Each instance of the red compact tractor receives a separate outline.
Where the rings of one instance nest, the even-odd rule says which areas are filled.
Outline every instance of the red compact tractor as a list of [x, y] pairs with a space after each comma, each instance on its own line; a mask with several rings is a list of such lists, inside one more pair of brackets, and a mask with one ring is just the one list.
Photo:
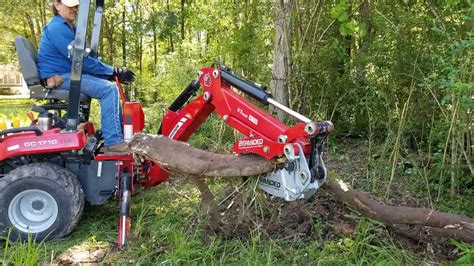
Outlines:
[[[119, 199], [119, 220], [118, 247], [122, 248], [126, 242], [130, 226], [130, 210], [131, 196], [137, 186], [151, 187], [167, 180], [169, 174], [153, 162], [138, 160], [131, 154], [117, 154], [104, 152], [101, 134], [89, 120], [90, 98], [80, 92], [83, 57], [88, 56], [97, 56], [97, 51], [104, 0], [96, 0], [94, 20], [90, 47], [86, 47], [86, 32], [91, 0], [81, 0], [75, 40], [69, 47], [72, 58], [72, 65], [70, 90], [50, 90], [41, 85], [36, 67], [36, 48], [24, 37], [16, 37], [15, 43], [23, 76], [30, 90], [31, 98], [41, 100], [44, 104], [31, 107], [37, 115], [31, 115], [32, 124], [27, 127], [11, 128], [0, 132], [0, 236], [8, 236], [13, 240], [33, 234], [37, 240], [59, 238], [71, 232], [80, 219], [86, 201], [93, 205], [100, 205], [112, 196]], [[330, 121], [316, 122], [278, 103], [260, 86], [235, 74], [226, 66], [216, 64], [209, 68], [200, 69], [197, 80], [192, 81], [164, 113], [162, 124], [158, 133], [180, 141], [186, 141], [208, 117], [214, 111], [230, 126], [246, 136], [235, 143], [233, 149], [236, 154], [254, 153], [270, 160], [279, 157], [285, 158], [284, 167], [259, 179], [259, 187], [266, 192], [289, 201], [311, 197], [326, 179], [327, 171], [322, 159], [325, 140], [334, 127]], [[140, 102], [127, 101], [117, 80], [122, 97], [124, 128], [135, 134], [144, 129], [144, 116]], [[259, 102], [282, 110], [300, 122], [293, 126], [287, 126], [235, 92], [232, 87], [244, 93]]]

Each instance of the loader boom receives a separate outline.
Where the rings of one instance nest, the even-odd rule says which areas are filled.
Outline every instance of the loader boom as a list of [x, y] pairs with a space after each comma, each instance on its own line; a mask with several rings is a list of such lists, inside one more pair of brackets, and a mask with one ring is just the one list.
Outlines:
[[[214, 111], [230, 126], [247, 137], [234, 142], [233, 151], [237, 154], [256, 154], [270, 160], [279, 157], [285, 157], [287, 167], [260, 179], [261, 188], [270, 194], [281, 197], [289, 201], [308, 197], [314, 194], [325, 180], [327, 175], [327, 170], [322, 159], [322, 155], [326, 138], [333, 128], [332, 122], [328, 121], [316, 122], [274, 101], [269, 93], [254, 83], [236, 75], [227, 67], [219, 66], [215, 68], [204, 68], [200, 70], [198, 80], [191, 82], [187, 87], [165, 112], [159, 133], [179, 141], [187, 141], [190, 137], [208, 117]], [[270, 104], [282, 110], [300, 122], [292, 126], [286, 125], [246, 99], [232, 88], [242, 92], [263, 104]], [[199, 89], [199, 84], [203, 89], [203, 93], [189, 103], [185, 105]]]
[[[176, 140], [186, 141], [214, 110], [228, 125], [248, 137], [234, 144], [234, 152], [238, 154], [253, 153], [269, 159], [284, 154], [284, 146], [289, 143], [300, 144], [306, 154], [310, 154], [311, 150], [310, 138], [316, 136], [322, 129], [322, 125], [305, 118], [306, 123], [302, 122], [290, 127], [281, 122], [234, 91], [232, 87], [265, 104], [272, 101], [271, 95], [254, 85], [221, 68], [203, 68], [199, 73], [199, 83], [205, 92], [184, 107], [177, 105], [176, 101], [165, 112], [162, 124], [162, 134]], [[197, 83], [193, 81], [179, 98], [181, 105], [193, 95], [188, 91], [191, 84], [193, 92], [197, 91]], [[189, 98], [182, 99], [183, 94], [187, 94]], [[327, 123], [330, 131], [332, 130], [332, 124]], [[295, 144], [294, 148], [298, 149]]]

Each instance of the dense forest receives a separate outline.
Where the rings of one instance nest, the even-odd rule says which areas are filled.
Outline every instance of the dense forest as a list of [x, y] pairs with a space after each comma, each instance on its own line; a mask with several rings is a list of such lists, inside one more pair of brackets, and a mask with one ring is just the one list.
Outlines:
[[[405, 186], [402, 191], [421, 200], [425, 206], [474, 216], [473, 145], [474, 49], [474, 4], [467, 0], [410, 0], [388, 1], [350, 0], [287, 0], [266, 1], [244, 0], [215, 1], [175, 0], [106, 0], [99, 52], [105, 62], [115, 66], [126, 66], [137, 73], [137, 80], [133, 85], [136, 95], [147, 111], [147, 131], [156, 132], [162, 108], [166, 108], [202, 67], [207, 67], [217, 60], [232, 67], [236, 73], [267, 86], [277, 100], [310, 118], [332, 120], [335, 126], [335, 132], [330, 140], [329, 153], [338, 154], [344, 146], [338, 144], [340, 140], [356, 140], [358, 146], [364, 146], [364, 154], [357, 154], [366, 169], [361, 187], [379, 197], [388, 200], [398, 196], [399, 186]], [[16, 35], [25, 36], [38, 45], [42, 30], [52, 16], [49, 0], [0, 0], [0, 63], [16, 64], [16, 55], [12, 42]], [[284, 64], [284, 72], [275, 73], [275, 64]], [[345, 161], [357, 160], [351, 157]]]

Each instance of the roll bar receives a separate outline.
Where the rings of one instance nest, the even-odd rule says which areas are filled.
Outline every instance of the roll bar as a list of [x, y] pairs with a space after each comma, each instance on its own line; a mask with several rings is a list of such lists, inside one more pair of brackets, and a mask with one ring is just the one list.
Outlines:
[[104, 6], [104, 0], [96, 0], [95, 5], [94, 24], [92, 33], [90, 50], [86, 51], [86, 38], [91, 0], [80, 0], [78, 20], [76, 26], [76, 32], [73, 45], [69, 48], [72, 55], [71, 72], [70, 87], [68, 109], [67, 115], [66, 130], [68, 132], [75, 132], [77, 129], [80, 98], [80, 93], [82, 73], [83, 61], [84, 57], [92, 53], [91, 56], [98, 57], [97, 50], [100, 37], [100, 31]]

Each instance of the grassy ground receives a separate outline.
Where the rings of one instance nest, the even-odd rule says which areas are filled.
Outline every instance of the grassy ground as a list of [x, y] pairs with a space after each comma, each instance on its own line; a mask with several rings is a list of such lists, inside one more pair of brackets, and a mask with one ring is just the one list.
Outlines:
[[0, 122], [11, 123], [15, 119], [19, 119], [21, 122], [21, 126], [26, 126], [30, 123], [27, 117], [27, 113], [31, 106], [33, 102], [29, 99], [17, 99], [11, 98], [13, 99], [0, 99]]
[[[431, 262], [431, 258], [416, 258], [402, 247], [391, 241], [387, 230], [381, 225], [348, 212], [348, 219], [353, 220], [356, 226], [354, 232], [342, 232], [333, 236], [324, 235], [325, 228], [330, 227], [331, 220], [326, 217], [314, 219], [313, 230], [306, 235], [279, 234], [271, 235], [257, 224], [251, 225], [252, 229], [245, 235], [237, 230], [234, 235], [224, 239], [219, 235], [208, 231], [202, 223], [204, 218], [199, 215], [198, 191], [188, 184], [180, 183], [158, 187], [148, 191], [142, 191], [134, 200], [134, 224], [132, 230], [132, 236], [125, 251], [119, 252], [113, 249], [116, 239], [117, 223], [115, 202], [110, 201], [104, 206], [87, 208], [83, 218], [77, 228], [67, 239], [38, 244], [35, 251], [40, 261], [53, 261], [65, 263], [80, 259], [84, 262], [96, 260], [93, 255], [94, 251], [106, 250], [102, 262], [106, 263], [183, 264], [226, 264], [231, 263], [253, 265], [302, 264], [318, 263], [325, 264], [410, 264]], [[222, 184], [214, 184], [213, 188], [222, 186]], [[295, 217], [284, 217], [289, 220]], [[23, 254], [28, 254], [22, 249]]]
[[[446, 262], [454, 262], [462, 265], [474, 262], [474, 246], [448, 241], [440, 243], [417, 242], [398, 235], [383, 225], [352, 212], [320, 190], [312, 199], [304, 202], [288, 203], [276, 200], [266, 200], [263, 193], [255, 190], [255, 179], [243, 186], [239, 179], [232, 181], [215, 181], [208, 183], [221, 204], [219, 208], [220, 223], [218, 228], [210, 226], [200, 210], [199, 192], [185, 177], [175, 176], [167, 183], [149, 190], [140, 191], [133, 199], [132, 213], [133, 217], [132, 231], [126, 250], [118, 252], [115, 248], [118, 224], [116, 200], [112, 199], [102, 206], [87, 206], [79, 224], [68, 238], [38, 244], [32, 238], [22, 243], [11, 243], [0, 240], [0, 264], [33, 265], [36, 261], [61, 263], [82, 262], [160, 264], [237, 264], [258, 265], [303, 264], [372, 264], [395, 265], [434, 264]], [[388, 181], [375, 174], [386, 166], [374, 166], [363, 140], [333, 142], [329, 148], [328, 167], [355, 187], [382, 198], [386, 195]], [[434, 203], [433, 193], [423, 179], [402, 169], [399, 176], [389, 188], [388, 203], [413, 206], [433, 206], [441, 209], [474, 216], [472, 195], [465, 194], [456, 198], [444, 197]], [[192, 145], [212, 150], [229, 151], [224, 144], [233, 138], [232, 131], [225, 128], [221, 122], [212, 122], [205, 123], [200, 131], [191, 141]], [[10, 119], [25, 112], [31, 103], [27, 99], [8, 103], [2, 100], [0, 106], [1, 118]], [[155, 132], [159, 123], [150, 123], [149, 132]]]
[[[222, 229], [210, 228], [200, 211], [199, 191], [183, 177], [173, 177], [170, 182], [148, 190], [140, 191], [133, 199], [133, 223], [127, 249], [120, 252], [115, 249], [118, 223], [116, 201], [112, 200], [101, 206], [88, 206], [80, 223], [70, 236], [65, 239], [43, 243], [9, 244], [9, 249], [0, 248], [4, 262], [28, 265], [26, 258], [36, 258], [40, 261], [61, 263], [82, 262], [161, 264], [236, 264], [259, 265], [314, 264], [366, 264], [399, 265], [432, 264], [458, 260], [461, 265], [474, 259], [474, 248], [463, 244], [446, 246], [433, 243], [415, 243], [394, 234], [383, 225], [355, 214], [322, 191], [309, 201], [290, 203], [272, 200], [262, 200], [263, 193], [253, 190], [253, 182], [237, 189], [241, 182], [218, 181], [209, 183], [218, 200], [228, 198], [221, 203], [220, 214], [223, 219]], [[6, 242], [0, 242], [5, 248]]]

